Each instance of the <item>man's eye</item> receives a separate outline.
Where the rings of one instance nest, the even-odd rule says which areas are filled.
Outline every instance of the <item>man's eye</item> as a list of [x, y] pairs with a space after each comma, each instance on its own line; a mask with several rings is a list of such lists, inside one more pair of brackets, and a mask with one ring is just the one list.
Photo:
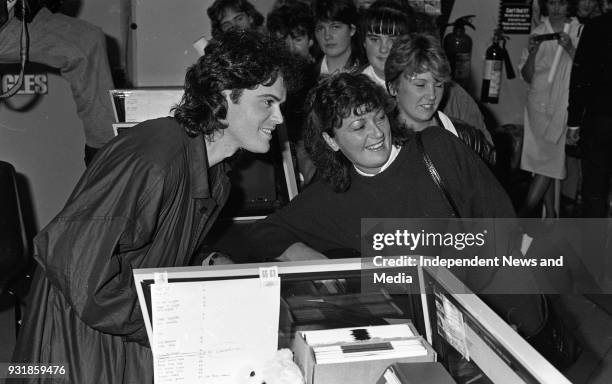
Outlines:
[[444, 83], [442, 82], [437, 82], [433, 85], [437, 88], [442, 88], [444, 87]]
[[273, 99], [266, 99], [265, 98], [264, 103], [267, 107], [271, 107], [273, 105], [274, 101]]
[[244, 21], [245, 17], [244, 15], [240, 15], [236, 17], [236, 19], [239, 23], [240, 22]]

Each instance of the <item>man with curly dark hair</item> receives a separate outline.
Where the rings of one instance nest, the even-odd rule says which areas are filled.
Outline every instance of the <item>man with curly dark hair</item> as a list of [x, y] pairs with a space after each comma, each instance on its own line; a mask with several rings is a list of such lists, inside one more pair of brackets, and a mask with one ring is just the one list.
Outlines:
[[214, 39], [222, 33], [227, 31], [233, 28], [245, 30], [256, 30], [262, 26], [264, 21], [263, 15], [247, 0], [215, 0], [213, 4], [207, 9], [207, 13], [211, 22], [211, 33]]
[[254, 152], [267, 152], [274, 128], [284, 121], [279, 106], [284, 101], [293, 66], [283, 44], [274, 42], [254, 32], [231, 31], [208, 45], [204, 56], [187, 71], [184, 97], [175, 110], [175, 116], [146, 121], [131, 128], [114, 139], [100, 151], [77, 185], [63, 210], [35, 239], [35, 258], [40, 267], [35, 274], [30, 299], [12, 361], [49, 365], [66, 365], [66, 381], [73, 383], [153, 383], [152, 357], [132, 277], [132, 269], [139, 268], [185, 266], [200, 245], [228, 197], [229, 185], [224, 160], [241, 148]]

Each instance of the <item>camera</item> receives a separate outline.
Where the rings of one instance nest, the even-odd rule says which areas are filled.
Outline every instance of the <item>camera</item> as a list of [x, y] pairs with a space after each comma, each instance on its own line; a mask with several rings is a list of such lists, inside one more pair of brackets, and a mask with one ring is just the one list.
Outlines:
[[550, 33], [548, 34], [542, 34], [533, 36], [534, 41], [538, 42], [550, 40], [558, 40], [560, 37], [560, 33]]

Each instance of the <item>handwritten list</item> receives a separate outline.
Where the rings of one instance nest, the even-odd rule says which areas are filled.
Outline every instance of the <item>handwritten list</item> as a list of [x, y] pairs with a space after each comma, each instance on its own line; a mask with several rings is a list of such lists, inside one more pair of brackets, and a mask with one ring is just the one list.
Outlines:
[[250, 367], [256, 367], [272, 357], [277, 349], [278, 339], [278, 324], [280, 304], [280, 284], [262, 285], [259, 278], [193, 282], [152, 284], [151, 289], [154, 368], [155, 384], [214, 383], [219, 384], [234, 383], [236, 374], [243, 372]]

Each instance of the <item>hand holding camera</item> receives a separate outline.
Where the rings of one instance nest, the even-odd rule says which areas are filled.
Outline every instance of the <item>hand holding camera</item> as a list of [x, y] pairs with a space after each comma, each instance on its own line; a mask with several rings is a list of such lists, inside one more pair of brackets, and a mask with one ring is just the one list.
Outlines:
[[528, 50], [529, 54], [533, 54], [537, 52], [538, 49], [541, 42], [535, 39], [534, 40], [534, 36], [531, 36], [528, 41]]
[[569, 55], [573, 57], [575, 50], [575, 48], [570, 37], [567, 33], [563, 32], [562, 31], [559, 35], [558, 42], [560, 46], [564, 48], [564, 49]]

